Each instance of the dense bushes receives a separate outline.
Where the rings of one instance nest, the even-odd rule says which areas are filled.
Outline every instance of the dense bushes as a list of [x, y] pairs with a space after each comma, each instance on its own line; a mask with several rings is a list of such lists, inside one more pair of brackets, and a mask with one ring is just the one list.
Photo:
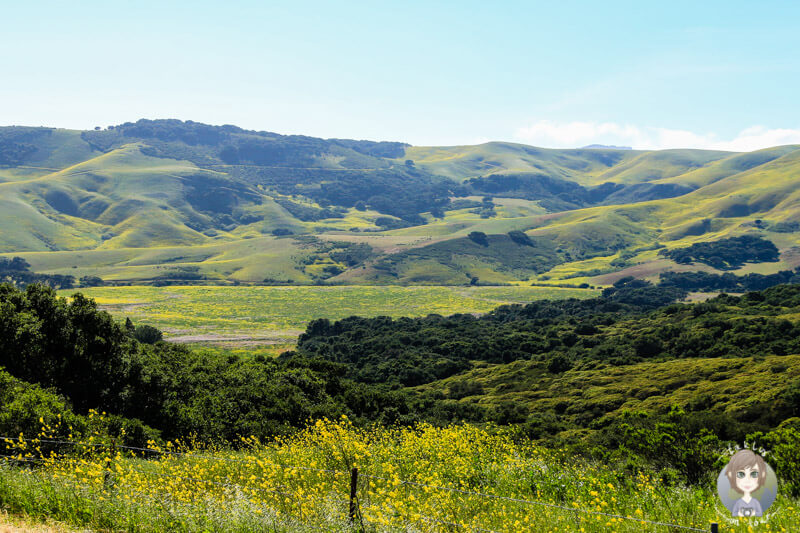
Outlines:
[[35, 144], [39, 137], [50, 135], [53, 130], [49, 128], [44, 128], [22, 127], [8, 127], [0, 129], [0, 165], [4, 165], [13, 166], [21, 164], [38, 151], [38, 149]]
[[[0, 285], [0, 365], [16, 378], [50, 388], [65, 396], [80, 415], [96, 409], [139, 420], [162, 431], [166, 438], [195, 434], [201, 439], [235, 441], [239, 435], [270, 436], [304, 424], [308, 419], [346, 414], [356, 419], [379, 419], [385, 410], [397, 419], [408, 416], [413, 410], [404, 394], [375, 389], [343, 379], [345, 368], [334, 363], [297, 357], [285, 362], [261, 358], [248, 358], [193, 352], [182, 346], [159, 342], [160, 332], [151, 326], [118, 325], [106, 312], [98, 311], [94, 302], [76, 293], [70, 301], [57, 297], [51, 288], [31, 284], [24, 292], [7, 285]], [[38, 397], [40, 389], [32, 388], [33, 400], [24, 405], [43, 405], [43, 412], [67, 410], [66, 404], [52, 396]], [[31, 429], [27, 419], [14, 416], [27, 430]]]
[[783, 422], [779, 428], [769, 432], [758, 432], [748, 436], [748, 439], [752, 445], [763, 447], [769, 451], [766, 459], [775, 469], [777, 476], [781, 480], [783, 489], [795, 497], [800, 497], [800, 419], [794, 418]]
[[64, 398], [36, 386], [17, 379], [4, 371], [0, 371], [0, 435], [13, 437], [23, 434], [30, 436], [38, 435], [44, 424], [55, 426], [61, 421], [62, 434], [57, 436], [68, 436], [70, 425], [78, 435], [86, 426], [85, 420], [72, 412], [68, 403]]
[[43, 284], [60, 289], [66, 289], [73, 288], [75, 284], [75, 277], [67, 275], [52, 275], [35, 273], [30, 271], [30, 266], [27, 261], [20, 257], [15, 257], [11, 259], [0, 258], [0, 283], [5, 282], [22, 288], [30, 284], [37, 283]]
[[704, 263], [718, 269], [726, 270], [739, 268], [746, 262], [756, 263], [778, 261], [779, 255], [777, 247], [770, 241], [757, 236], [746, 235], [709, 242], [702, 242], [693, 244], [689, 247], [673, 249], [661, 249], [658, 254], [668, 257], [678, 263], [685, 264], [696, 262]]
[[136, 420], [124, 418], [120, 416], [90, 413], [88, 417], [74, 413], [68, 399], [51, 391], [15, 378], [6, 372], [0, 369], [0, 436], [13, 437], [24, 435], [28, 438], [40, 436], [43, 432], [48, 438], [79, 440], [83, 438], [114, 437], [118, 438], [120, 444], [144, 447], [148, 441], [160, 439], [160, 433]]
[[654, 306], [669, 302], [677, 289], [664, 289], [624, 281], [604, 298], [581, 300], [541, 301], [525, 305], [503, 306], [480, 318], [467, 314], [444, 317], [433, 315], [422, 318], [369, 318], [351, 317], [332, 323], [326, 319], [312, 321], [299, 339], [297, 352], [308, 357], [320, 357], [345, 365], [348, 377], [367, 383], [395, 383], [405, 386], [420, 385], [460, 373], [474, 361], [505, 363], [522, 359], [544, 360], [555, 374], [582, 362], [596, 361], [618, 365], [640, 361], [695, 357], [738, 357], [800, 353], [800, 326], [786, 320], [762, 316], [742, 318], [748, 314], [769, 314], [773, 308], [800, 306], [800, 286], [782, 286], [740, 297], [722, 296], [702, 304], [688, 305], [675, 304], [653, 311]]
[[655, 286], [646, 280], [639, 280], [629, 276], [622, 278], [614, 283], [612, 287], [603, 290], [603, 297], [622, 303], [634, 305], [643, 309], [654, 309], [686, 297], [687, 293], [683, 288], [664, 286]]
[[753, 273], [740, 276], [728, 272], [721, 275], [702, 272], [664, 272], [660, 274], [659, 287], [675, 287], [689, 291], [718, 291], [739, 292], [763, 290], [781, 284], [800, 283], [800, 267], [792, 271], [787, 270], [768, 275]]
[[748, 430], [755, 429], [722, 414], [706, 412], [688, 413], [674, 407], [669, 413], [658, 415], [642, 412], [627, 412], [592, 437], [593, 453], [597, 458], [623, 460], [634, 466], [648, 464], [656, 467], [667, 479], [684, 480], [691, 484], [711, 484], [724, 464], [720, 461], [727, 441], [742, 442]]

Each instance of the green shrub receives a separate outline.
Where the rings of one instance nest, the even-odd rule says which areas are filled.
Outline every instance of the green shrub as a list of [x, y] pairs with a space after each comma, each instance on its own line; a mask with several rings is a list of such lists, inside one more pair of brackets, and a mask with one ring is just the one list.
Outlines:
[[154, 344], [164, 339], [162, 332], [153, 326], [145, 325], [141, 325], [136, 327], [133, 333], [133, 337], [139, 342], [147, 344]]
[[767, 433], [759, 432], [748, 435], [747, 441], [767, 450], [765, 460], [774, 468], [783, 489], [795, 497], [800, 496], [800, 419], [795, 418], [786, 420], [780, 427]]

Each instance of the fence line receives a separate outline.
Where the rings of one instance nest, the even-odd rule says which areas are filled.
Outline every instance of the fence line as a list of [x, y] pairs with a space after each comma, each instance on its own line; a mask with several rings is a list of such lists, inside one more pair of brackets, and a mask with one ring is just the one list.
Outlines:
[[[530, 505], [561, 509], [572, 512], [638, 522], [644, 524], [674, 528], [690, 531], [705, 532], [709, 530], [694, 527], [627, 516], [533, 500], [528, 500], [450, 487], [433, 485], [407, 480], [399, 480], [399, 484], [480, 497]], [[174, 455], [180, 455], [185, 457], [227, 461], [252, 465], [254, 461], [273, 465], [288, 470], [305, 470], [347, 475], [346, 471], [282, 465], [277, 463], [255, 459], [255, 461], [181, 452], [124, 446], [49, 439], [26, 439], [22, 437], [0, 437], [5, 443], [18, 442], [54, 443], [99, 447], [112, 447], [129, 450]], [[132, 470], [148, 475], [155, 475], [193, 481], [221, 486], [275, 493], [291, 497], [290, 494], [268, 489], [262, 489], [195, 478], [191, 478], [144, 471], [129, 467]], [[357, 499], [352, 495], [353, 479], [357, 479], [359, 472], [355, 468], [351, 470], [351, 496], [349, 500], [333, 500], [339, 502], [351, 502], [351, 521], [353, 518], [352, 506], [353, 502], [360, 509]], [[31, 460], [17, 456], [0, 455], [1, 458], [33, 463], [44, 463], [40, 460]], [[363, 478], [376, 479], [392, 483], [398, 480], [375, 475], [359, 473]], [[464, 527], [458, 524], [428, 517], [431, 520], [459, 527]], [[717, 531], [717, 523], [711, 523], [711, 532]], [[495, 532], [478, 528], [472, 530], [491, 533]], [[324, 501], [319, 498], [307, 498], [316, 501]], [[366, 507], [371, 510], [376, 507]]]
[[[150, 472], [127, 466], [123, 468], [146, 475], [149, 475], [183, 480], [194, 481], [201, 483], [213, 484], [219, 486], [230, 488], [235, 488], [245, 492], [249, 491], [254, 492], [260, 492], [285, 496], [297, 500], [295, 496], [289, 493], [273, 489], [258, 487], [247, 486], [233, 483], [225, 483], [193, 477], [176, 476], [176, 475], [157, 472]], [[304, 497], [305, 500], [324, 502], [346, 503], [350, 501], [346, 499], [328, 499], [316, 497]]]
[[[427, 488], [434, 490], [441, 490], [482, 497], [486, 498], [547, 507], [604, 516], [613, 518], [631, 520], [655, 525], [673, 527], [689, 530], [704, 532], [708, 530], [688, 526], [642, 519], [629, 516], [607, 513], [591, 510], [572, 507], [551, 503], [531, 500], [527, 500], [504, 496], [483, 493], [450, 487], [439, 486], [416, 482], [411, 481], [401, 480], [399, 485], [408, 485]], [[393, 482], [394, 480], [388, 478], [366, 474], [362, 474], [364, 477]]]
[[[411, 519], [411, 521], [424, 521], [440, 523], [445, 525], [454, 526], [457, 528], [466, 528], [481, 533], [502, 533], [498, 531], [486, 529], [475, 526], [468, 526], [431, 517], [417, 513], [421, 518], [417, 520]], [[372, 510], [379, 509], [379, 508], [372, 506], [364, 507], [364, 509]], [[379, 524], [378, 522], [365, 518], [365, 521], [375, 524]]]
[[44, 464], [45, 461], [32, 458], [16, 456], [0, 455], [0, 458], [8, 459], [20, 462], [23, 462], [35, 464]]
[[[183, 512], [186, 513], [193, 508], [197, 508], [196, 503], [184, 503], [176, 500], [168, 494], [157, 498], [143, 492], [129, 489], [128, 492], [133, 494], [138, 498], [146, 500], [165, 509], [165, 501], [169, 501], [170, 505], [181, 507]], [[40, 459], [26, 458], [21, 459], [15, 456], [0, 455], [0, 459], [4, 458], [24, 462], [29, 462], [37, 464], [45, 464], [46, 462]], [[89, 496], [86, 486], [66, 480], [61, 481], [67, 483], [78, 492], [85, 493], [84, 496]], [[313, 524], [304, 524], [304, 527], [321, 531], [327, 531], [320, 526]], [[276, 513], [275, 508], [261, 504], [257, 506]], [[348, 500], [331, 500], [331, 501], [340, 503]], [[135, 502], [129, 501], [127, 505], [134, 505]], [[322, 501], [318, 497], [313, 500]], [[146, 473], [144, 471], [139, 472]]]
[[[177, 455], [192, 458], [203, 458], [218, 461], [232, 462], [251, 465], [253, 461], [242, 459], [223, 457], [217, 457], [210, 455], [149, 448], [127, 446], [116, 444], [88, 443], [77, 441], [73, 441], [46, 439], [28, 439], [17, 437], [8, 437], [0, 436], [0, 440], [7, 442], [23, 442], [57, 444], [69, 444], [77, 446], [102, 447], [108, 448], [112, 446], [119, 449], [161, 454], [162, 455]], [[280, 467], [287, 470], [301, 470], [322, 472], [336, 474], [349, 475], [349, 472], [340, 470], [316, 468], [303, 466], [284, 465], [270, 461], [258, 459], [254, 459], [255, 462], [260, 462]]]
[[[295, 496], [289, 493], [273, 489], [269, 489], [261, 487], [255, 487], [232, 483], [228, 483], [212, 480], [194, 477], [179, 476], [160, 472], [142, 470], [126, 465], [119, 471], [113, 472], [117, 474], [123, 474], [127, 471], [136, 472], [140, 474], [195, 482], [229, 488], [235, 488], [240, 490], [245, 493], [249, 491], [282, 495], [297, 500]], [[27, 457], [0, 455], [0, 459], [9, 459], [14, 461], [35, 464], [47, 464], [46, 460]], [[313, 497], [307, 496], [301, 499], [323, 502], [348, 503], [349, 499], [336, 499]]]

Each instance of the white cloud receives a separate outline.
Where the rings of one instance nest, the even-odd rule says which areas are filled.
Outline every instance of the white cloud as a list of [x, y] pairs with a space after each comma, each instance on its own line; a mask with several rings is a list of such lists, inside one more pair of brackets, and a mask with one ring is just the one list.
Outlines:
[[619, 145], [642, 149], [692, 148], [737, 151], [749, 151], [786, 144], [800, 144], [800, 129], [771, 129], [761, 126], [754, 126], [744, 129], [732, 139], [721, 139], [711, 133], [701, 134], [689, 131], [654, 127], [640, 127], [635, 125], [610, 122], [557, 122], [546, 120], [540, 120], [517, 130], [514, 136], [517, 140], [538, 146], [560, 148], [572, 148], [592, 144]]

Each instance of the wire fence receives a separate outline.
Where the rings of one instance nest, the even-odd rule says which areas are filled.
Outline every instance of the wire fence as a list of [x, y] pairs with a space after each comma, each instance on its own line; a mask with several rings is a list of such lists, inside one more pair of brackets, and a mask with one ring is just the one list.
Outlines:
[[[113, 454], [117, 449], [147, 455], [176, 456], [250, 465], [254, 464], [275, 466], [288, 471], [307, 471], [346, 476], [350, 477], [349, 498], [325, 498], [311, 497], [303, 498], [311, 501], [348, 504], [348, 518], [354, 525], [366, 523], [378, 523], [364, 516], [362, 511], [383, 510], [383, 508], [361, 504], [358, 495], [359, 478], [379, 480], [391, 483], [398, 481], [381, 476], [362, 473], [355, 467], [348, 471], [283, 464], [259, 458], [242, 459], [201, 453], [119, 445], [115, 443], [89, 443], [77, 441], [53, 439], [28, 439], [21, 437], [8, 437], [0, 436], [0, 441], [7, 443], [26, 443], [80, 446], [92, 448], [104, 448]], [[718, 523], [713, 523], [706, 529], [630, 516], [546, 502], [485, 493], [453, 487], [434, 485], [408, 480], [399, 480], [399, 485], [426, 489], [433, 491], [456, 493], [491, 500], [496, 500], [526, 505], [560, 509], [572, 513], [590, 516], [599, 516], [676, 530], [718, 533]], [[162, 477], [239, 490], [245, 493], [250, 491], [284, 496], [286, 498], [294, 498], [293, 494], [275, 489], [268, 489], [193, 477], [141, 470], [126, 464], [125, 469], [145, 475]], [[418, 514], [413, 520], [442, 525], [460, 530], [464, 529], [481, 533], [503, 533], [498, 531], [454, 522], [424, 515]], [[0, 455], [0, 460], [13, 461], [24, 464], [41, 465], [47, 463], [42, 459], [23, 456], [19, 455]]]

